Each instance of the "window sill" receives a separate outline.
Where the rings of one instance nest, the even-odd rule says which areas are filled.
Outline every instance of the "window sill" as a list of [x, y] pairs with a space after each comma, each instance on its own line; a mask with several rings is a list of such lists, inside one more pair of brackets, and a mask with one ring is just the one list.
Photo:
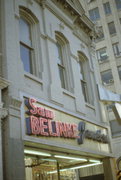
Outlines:
[[87, 104], [85, 105], [91, 109], [95, 110], [95, 107], [92, 105], [88, 103], [86, 103]]
[[24, 75], [25, 77], [32, 80], [37, 82], [38, 83], [43, 84], [42, 80], [35, 76], [29, 73], [25, 72]]
[[61, 89], [63, 90], [63, 94], [67, 95], [73, 98], [75, 98], [74, 94], [65, 89]]

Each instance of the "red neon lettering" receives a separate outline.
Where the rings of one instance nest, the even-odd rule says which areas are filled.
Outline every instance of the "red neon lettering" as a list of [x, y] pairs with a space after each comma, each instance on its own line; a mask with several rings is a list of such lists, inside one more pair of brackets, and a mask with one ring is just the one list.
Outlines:
[[32, 103], [36, 103], [36, 100], [34, 99], [29, 99], [29, 104], [32, 109], [29, 110], [32, 115], [36, 115], [37, 113], [37, 107]]
[[36, 135], [40, 134], [40, 124], [38, 118], [34, 116], [30, 116], [30, 117], [31, 124], [32, 134]]
[[[46, 136], [48, 136], [49, 135], [47, 131], [48, 131], [48, 120], [44, 118], [39, 118], [39, 119], [41, 123], [40, 129], [41, 135]], [[45, 125], [45, 123], [46, 123], [46, 124]]]
[[[52, 121], [48, 121], [49, 132], [50, 136], [57, 136], [59, 135], [55, 132], [53, 132], [52, 127]], [[56, 127], [56, 123], [55, 121], [55, 125]]]
[[73, 132], [73, 138], [77, 138], [78, 136], [78, 130], [77, 132], [78, 126], [76, 124], [72, 124]]
[[72, 124], [68, 123], [70, 124], [66, 124], [67, 128], [67, 137], [72, 138], [73, 136], [73, 129]]
[[60, 136], [65, 137], [67, 137], [66, 124], [67, 123], [59, 122], [59, 126]]

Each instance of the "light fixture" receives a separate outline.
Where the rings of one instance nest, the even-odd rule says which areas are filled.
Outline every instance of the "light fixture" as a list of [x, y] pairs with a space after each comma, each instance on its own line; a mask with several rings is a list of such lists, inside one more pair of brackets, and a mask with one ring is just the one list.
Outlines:
[[58, 155], [54, 155], [55, 158], [70, 159], [71, 160], [83, 161], [87, 161], [87, 159], [74, 157], [66, 156]]
[[74, 168], [70, 168], [70, 170], [78, 169], [87, 167], [94, 166], [102, 164], [102, 162], [98, 162], [100, 163], [94, 163], [85, 165], [73, 167]]
[[96, 163], [101, 163], [99, 162], [101, 161], [97, 160], [90, 159], [89, 162]]
[[51, 154], [38, 151], [30, 150], [27, 149], [23, 151], [25, 152], [23, 153], [27, 154], [38, 155], [42, 156], [46, 156], [50, 157], [51, 155]]
[[[60, 169], [61, 173], [63, 171], [69, 170], [73, 170], [87, 167], [94, 166], [102, 164], [102, 162], [97, 162], [99, 163], [94, 163], [80, 166], [72, 167], [73, 168]], [[58, 172], [56, 171], [51, 171], [46, 174], [53, 174]]]

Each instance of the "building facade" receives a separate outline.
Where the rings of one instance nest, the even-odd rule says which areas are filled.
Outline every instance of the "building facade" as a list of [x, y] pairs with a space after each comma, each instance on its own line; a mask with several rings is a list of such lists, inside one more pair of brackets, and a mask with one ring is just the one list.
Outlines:
[[[100, 74], [100, 79], [103, 85], [104, 86], [108, 89], [115, 93], [120, 94], [121, 92], [121, 35], [120, 37], [121, 31], [121, 1], [119, 0], [109, 0], [111, 1], [105, 0], [98, 1], [96, 0], [88, 0], [83, 2], [88, 15], [93, 22], [98, 26], [99, 34], [99, 36], [95, 39], [96, 45], [97, 60], [99, 64]], [[107, 106], [108, 114], [107, 113], [110, 124], [112, 133], [112, 139], [115, 155], [116, 153], [117, 158], [120, 158], [121, 154], [121, 125], [117, 122], [115, 117], [112, 111], [112, 105], [111, 103]]]
[[[69, 1], [47, 0], [1, 0], [0, 3], [1, 10], [0, 15], [0, 26], [1, 31], [0, 35], [1, 41], [0, 51], [1, 65], [0, 71], [1, 77], [0, 83], [1, 91], [1, 104], [4, 103], [0, 108], [6, 112], [2, 118], [2, 126], [0, 130], [1, 146], [0, 154], [1, 162], [1, 168], [0, 179], [11, 180], [39, 180], [49, 179], [47, 180], [74, 179], [95, 178], [109, 180], [116, 180], [115, 170], [115, 164], [113, 158], [109, 127], [106, 122], [102, 107], [99, 102], [97, 89], [98, 77], [98, 72], [96, 66], [95, 54], [92, 42], [92, 38], [95, 34], [94, 25], [85, 14], [85, 12], [78, 0], [74, 2], [70, 0]], [[90, 172], [88, 168], [92, 168]]]

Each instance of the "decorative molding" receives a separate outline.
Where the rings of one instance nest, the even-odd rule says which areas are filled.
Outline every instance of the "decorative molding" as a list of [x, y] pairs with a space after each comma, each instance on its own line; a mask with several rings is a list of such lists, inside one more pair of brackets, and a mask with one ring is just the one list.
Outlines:
[[0, 89], [4, 89], [4, 88], [8, 87], [9, 83], [7, 80], [1, 77], [0, 78]]
[[8, 110], [5, 108], [0, 108], [0, 119], [5, 119], [3, 118], [7, 117], [8, 113]]
[[19, 108], [20, 109], [22, 102], [21, 100], [16, 98], [16, 99], [13, 97], [9, 97], [9, 105], [14, 107], [18, 109]]

